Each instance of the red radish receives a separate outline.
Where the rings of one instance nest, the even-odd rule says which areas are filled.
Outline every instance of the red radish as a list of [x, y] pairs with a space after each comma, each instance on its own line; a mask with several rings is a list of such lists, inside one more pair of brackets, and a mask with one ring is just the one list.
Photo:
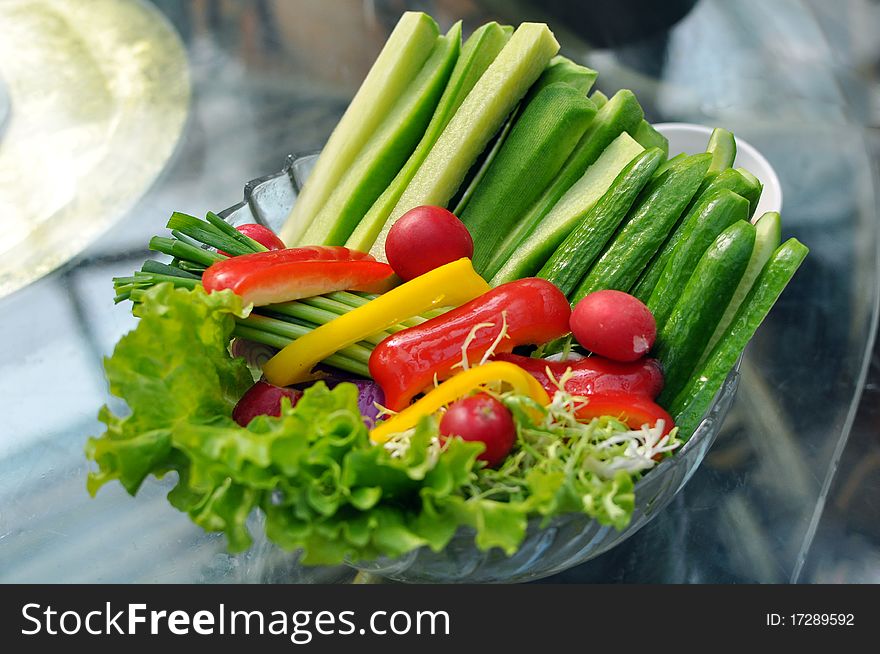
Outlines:
[[388, 262], [398, 276], [407, 281], [448, 263], [464, 258], [471, 258], [473, 254], [473, 240], [467, 229], [456, 216], [444, 208], [436, 206], [419, 206], [408, 211], [393, 225], [386, 239], [385, 251]]
[[477, 441], [485, 444], [485, 449], [477, 458], [486, 462], [492, 468], [501, 463], [513, 447], [516, 436], [516, 428], [510, 411], [498, 400], [483, 392], [457, 401], [450, 405], [443, 417], [439, 425], [441, 436], [457, 436], [467, 441]]
[[656, 333], [656, 324], [653, 315], [646, 305], [631, 295], [617, 290], [603, 290], [589, 294], [578, 303], [570, 317], [570, 325], [573, 335], [582, 346], [595, 353], [616, 361], [625, 362], [635, 361], [648, 353], [654, 344]]
[[251, 420], [260, 415], [280, 416], [281, 412], [281, 404], [282, 398], [286, 397], [290, 398], [291, 405], [295, 405], [303, 395], [303, 391], [275, 386], [262, 380], [255, 383], [241, 398], [233, 410], [232, 417], [239, 425], [246, 427]]
[[[235, 226], [236, 230], [256, 241], [270, 250], [280, 250], [286, 247], [279, 237], [270, 229], [262, 225], [252, 223]], [[230, 256], [227, 252], [219, 251], [220, 254]]]

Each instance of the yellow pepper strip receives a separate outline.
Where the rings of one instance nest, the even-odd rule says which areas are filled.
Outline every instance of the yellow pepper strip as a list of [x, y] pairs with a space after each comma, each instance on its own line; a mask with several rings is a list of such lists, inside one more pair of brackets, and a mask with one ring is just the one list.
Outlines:
[[289, 344], [268, 361], [263, 368], [266, 379], [272, 384], [284, 386], [309, 380], [312, 369], [317, 363], [344, 348], [423, 312], [439, 306], [459, 306], [489, 291], [491, 287], [474, 270], [470, 259], [462, 258], [421, 275], [381, 295], [372, 301], [320, 326]]
[[399, 433], [416, 426], [419, 420], [424, 416], [432, 414], [444, 406], [461, 398], [482, 385], [493, 382], [502, 381], [512, 386], [515, 392], [529, 396], [543, 406], [548, 405], [551, 400], [547, 393], [536, 379], [524, 370], [512, 363], [496, 361], [475, 367], [455, 375], [402, 411], [381, 423], [370, 432], [370, 439], [376, 443], [384, 443], [394, 434]]

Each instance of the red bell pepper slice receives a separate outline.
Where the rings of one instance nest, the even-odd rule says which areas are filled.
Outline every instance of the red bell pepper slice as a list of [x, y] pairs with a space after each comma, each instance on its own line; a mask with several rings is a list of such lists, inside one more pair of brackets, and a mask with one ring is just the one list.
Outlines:
[[344, 290], [383, 292], [392, 284], [393, 271], [389, 265], [376, 261], [371, 255], [339, 246], [311, 246], [270, 251], [238, 256], [214, 263], [203, 273], [202, 284], [207, 292], [229, 289], [241, 296], [246, 304], [251, 303], [257, 306], [285, 302], [329, 292]]
[[[415, 396], [433, 385], [435, 379], [444, 380], [459, 370], [465, 348], [469, 364], [478, 363], [500, 335], [502, 328], [506, 322], [506, 336], [495, 345], [494, 352], [508, 352], [518, 345], [545, 343], [569, 332], [568, 323], [571, 311], [568, 301], [558, 288], [546, 280], [529, 278], [504, 284], [457, 308], [417, 326], [403, 330], [386, 338], [374, 349], [369, 362], [370, 374], [381, 386], [385, 394], [385, 406], [397, 412], [405, 408]], [[492, 324], [475, 330], [476, 325]]]
[[674, 422], [671, 416], [661, 407], [648, 397], [621, 393], [606, 393], [589, 396], [587, 404], [577, 410], [576, 417], [581, 420], [590, 420], [597, 417], [608, 416], [616, 418], [634, 430], [639, 429], [645, 424], [652, 428], [660, 419], [664, 421], [663, 435], [668, 433], [674, 428]]
[[558, 388], [547, 374], [548, 369], [556, 381], [560, 381], [567, 370], [571, 368], [571, 373], [564, 386], [567, 392], [576, 396], [587, 396], [606, 393], [619, 393], [656, 398], [663, 389], [663, 376], [661, 366], [657, 360], [648, 358], [626, 363], [616, 362], [600, 356], [593, 356], [573, 361], [557, 362], [505, 353], [494, 356], [495, 360], [511, 362], [524, 369], [537, 379], [551, 397]]

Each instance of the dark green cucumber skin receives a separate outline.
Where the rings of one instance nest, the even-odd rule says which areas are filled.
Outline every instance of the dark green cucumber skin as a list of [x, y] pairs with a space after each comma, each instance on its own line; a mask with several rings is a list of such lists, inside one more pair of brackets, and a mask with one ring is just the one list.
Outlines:
[[658, 147], [663, 151], [664, 157], [668, 157], [668, 139], [654, 128], [649, 122], [643, 119], [636, 128], [630, 135], [641, 145], [646, 149], [653, 147]]
[[[474, 241], [473, 265], [480, 273], [495, 251], [498, 244], [537, 197], [555, 177], [596, 113], [593, 103], [575, 88], [559, 83], [545, 87], [523, 111], [460, 217], [471, 233]], [[523, 161], [521, 156], [527, 147], [536, 155], [536, 148], [540, 149], [541, 157]], [[543, 135], [537, 147], [534, 142], [536, 133]], [[546, 111], [549, 106], [557, 107], [552, 111]]]
[[741, 354], [809, 252], [808, 248], [795, 239], [790, 239], [779, 247], [764, 268], [730, 324], [705, 361], [693, 374], [685, 387], [667, 408], [674, 417], [679, 430], [679, 437], [685, 439], [690, 438], [711, 406], [715, 397]]
[[597, 71], [578, 64], [563, 56], [557, 54], [551, 61], [529, 91], [523, 101], [527, 104], [541, 91], [552, 84], [561, 83], [576, 89], [585, 97], [592, 87], [598, 75]]
[[736, 222], [721, 233], [702, 256], [664, 326], [657, 335], [654, 352], [663, 367], [664, 375], [664, 388], [657, 401], [662, 405], [670, 403], [685, 385], [696, 367], [698, 362], [745, 271], [754, 248], [756, 230], [749, 222], [742, 220]]
[[718, 173], [733, 166], [736, 156], [736, 144], [734, 135], [730, 132], [720, 128], [715, 128], [711, 134], [707, 148], [707, 152], [713, 154], [713, 160], [710, 169], [713, 173]]
[[626, 223], [578, 287], [573, 298], [575, 302], [595, 291], [606, 289], [626, 291], [630, 289], [675, 225], [696, 192], [712, 160], [712, 155], [707, 153], [692, 156], [678, 162], [666, 170], [662, 182], [656, 185], [651, 183], [638, 200]]
[[494, 276], [512, 254], [568, 190], [596, 160], [612, 141], [624, 131], [630, 133], [636, 129], [643, 118], [643, 111], [634, 94], [625, 88], [615, 94], [596, 114], [593, 120], [556, 177], [522, 218], [516, 229], [517, 239], [506, 239], [487, 266], [485, 272], [487, 278]]
[[667, 159], [657, 170], [656, 175], [660, 175], [673, 165], [680, 164], [688, 155], [684, 153], [679, 154]]
[[[645, 270], [630, 292], [644, 303], [648, 302], [671, 256], [680, 241], [692, 232], [699, 215], [705, 208], [705, 204], [714, 193], [721, 189], [728, 189], [750, 201], [756, 190], [760, 196], [760, 188], [756, 188], [736, 170], [729, 169], [718, 174], [708, 173], [690, 205], [677, 225]], [[752, 211], [751, 200], [749, 215]]]
[[567, 296], [571, 295], [586, 272], [593, 263], [626, 215], [639, 193], [646, 185], [663, 159], [663, 152], [656, 147], [643, 152], [624, 168], [607, 191], [549, 259], [537, 276], [552, 282]]
[[665, 267], [651, 296], [646, 304], [653, 314], [656, 322], [658, 331], [662, 330], [674, 307], [703, 254], [720, 234], [737, 220], [748, 220], [749, 205], [747, 200], [727, 189], [723, 189], [713, 193], [701, 204], [702, 210], [697, 213], [693, 228], [678, 244]]

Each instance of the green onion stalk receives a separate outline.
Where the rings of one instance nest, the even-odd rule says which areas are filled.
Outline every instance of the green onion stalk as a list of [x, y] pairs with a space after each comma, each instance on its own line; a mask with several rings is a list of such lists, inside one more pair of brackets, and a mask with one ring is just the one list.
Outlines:
[[[229, 258], [223, 252], [233, 257], [268, 250], [264, 246], [240, 232], [217, 215], [209, 212], [205, 221], [185, 214], [174, 213], [167, 224], [172, 237], [155, 236], [150, 241], [150, 250], [172, 257], [169, 264], [149, 259], [131, 276], [114, 278], [115, 303], [129, 300], [136, 304], [142, 301], [145, 291], [155, 285], [168, 282], [177, 287], [191, 289], [201, 284], [201, 275], [211, 264]], [[377, 296], [366, 293], [339, 291], [284, 303], [257, 307], [245, 318], [238, 318], [233, 336], [280, 349], [316, 328], [369, 302]], [[415, 326], [443, 311], [435, 311], [428, 315], [411, 318], [344, 348], [323, 361], [328, 365], [360, 376], [369, 376], [368, 362], [373, 348], [390, 335], [408, 327]]]

